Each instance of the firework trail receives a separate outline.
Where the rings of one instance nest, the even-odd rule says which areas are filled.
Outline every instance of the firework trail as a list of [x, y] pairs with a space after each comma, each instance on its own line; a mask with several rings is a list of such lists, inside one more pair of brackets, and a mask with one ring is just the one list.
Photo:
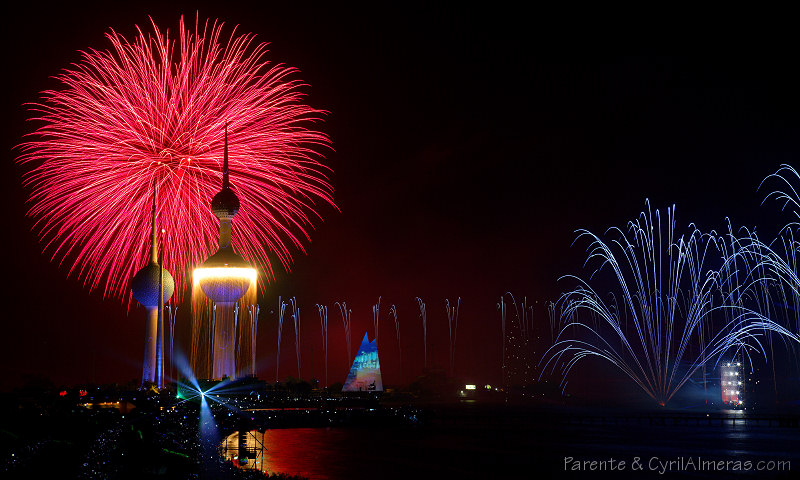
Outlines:
[[399, 359], [400, 371], [400, 377], [402, 380], [402, 352], [400, 340], [400, 331], [398, 317], [396, 307], [394, 304], [392, 304], [389, 311], [390, 314], [393, 318], [396, 332], [396, 336], [398, 344]]
[[450, 373], [452, 376], [454, 369], [454, 358], [457, 335], [458, 312], [459, 313], [461, 299], [458, 297], [456, 306], [451, 308], [449, 299], [446, 299], [446, 312], [448, 320], [450, 351]]
[[521, 331], [522, 356], [524, 372], [523, 373], [525, 382], [532, 380], [530, 376], [532, 372], [531, 357], [535, 352], [532, 351], [533, 339], [533, 305], [528, 305], [527, 301], [527, 297], [523, 297], [519, 311], [521, 315], [519, 320]]
[[420, 297], [415, 297], [418, 304], [420, 312], [420, 317], [422, 322], [423, 330], [424, 357], [424, 367], [427, 368], [427, 319], [426, 308], [425, 304]]
[[[773, 334], [778, 334], [783, 341], [792, 340], [797, 344], [798, 336], [772, 319], [781, 318], [774, 299], [775, 295], [783, 297], [784, 309], [786, 304], [785, 289], [789, 272], [786, 264], [775, 251], [761, 241], [755, 233], [743, 228], [738, 236], [733, 233], [733, 229], [728, 220], [728, 233], [722, 236], [718, 245], [723, 254], [724, 263], [719, 272], [721, 288], [723, 292], [723, 302], [726, 322], [725, 332], [732, 336], [741, 334], [736, 328], [750, 332], [759, 337], [766, 337], [770, 354], [773, 354]], [[752, 367], [751, 349], [739, 345], [732, 357], [743, 356]], [[742, 327], [732, 323], [737, 320], [737, 316], [752, 319], [749, 325]], [[701, 347], [710, 335], [708, 328], [700, 328]], [[766, 357], [765, 349], [755, 338], [762, 356]], [[777, 395], [777, 383], [773, 382], [775, 387]]]
[[794, 184], [800, 182], [800, 174], [790, 165], [783, 164], [776, 172], [767, 176], [759, 185], [759, 189], [769, 182], [771, 183], [778, 182], [778, 187], [767, 194], [762, 202], [762, 205], [771, 199], [775, 200], [782, 203], [781, 210], [785, 210], [788, 208], [795, 217], [800, 221], [800, 194]]
[[[742, 229], [742, 234], [735, 236], [729, 223], [729, 231], [723, 246], [726, 250], [726, 264], [723, 270], [724, 285], [730, 302], [745, 306], [763, 325], [761, 336], [766, 337], [770, 356], [769, 362], [772, 367], [774, 393], [778, 395], [778, 383], [775, 367], [773, 337], [772, 333], [776, 333], [786, 346], [790, 348], [797, 354], [797, 348], [800, 343], [798, 337], [797, 312], [800, 298], [796, 251], [799, 246], [794, 239], [793, 228], [786, 226], [772, 243], [775, 247], [769, 246], [760, 241], [755, 233]], [[740, 349], [734, 356], [741, 355], [751, 366], [753, 361], [747, 349]]]
[[501, 327], [502, 342], [501, 343], [502, 347], [501, 356], [502, 354], [501, 369], [501, 379], [504, 386], [506, 382], [506, 307], [504, 298], [505, 294], [500, 296], [500, 301], [497, 305], [498, 310], [500, 311]]
[[280, 357], [281, 339], [283, 320], [287, 303], [282, 301], [279, 295], [278, 304], [278, 328], [277, 343], [276, 366], [276, 383], [279, 382], [279, 365]]
[[175, 324], [177, 317], [177, 313], [178, 307], [174, 307], [170, 305], [167, 305], [168, 318], [168, 322], [170, 327], [169, 336], [170, 378], [173, 379], [175, 378], [173, 368], [175, 362], [174, 357], [174, 346], [175, 328]]
[[[233, 328], [232, 333], [233, 341], [231, 341], [231, 347], [235, 349], [235, 365], [240, 365], [241, 354], [242, 346], [242, 329], [239, 328], [240, 316], [240, 307], [238, 303], [234, 305], [233, 312]], [[237, 370], [237, 376], [239, 373]]]
[[[797, 221], [800, 217], [800, 196], [795, 184], [800, 182], [800, 174], [791, 166], [784, 164], [774, 173], [767, 176], [759, 186], [759, 190], [768, 183], [778, 183], [776, 189], [769, 192], [762, 201], [762, 205], [770, 200], [775, 200], [782, 204], [781, 211], [788, 209], [796, 220], [784, 226], [776, 240], [780, 240], [782, 248], [780, 254], [778, 248], [773, 249], [760, 244], [750, 250], [764, 252], [762, 265], [774, 273], [782, 283], [779, 293], [783, 298], [784, 316], [788, 322], [793, 322], [793, 328], [795, 332], [800, 332], [800, 296], [797, 282], [798, 262], [797, 254], [800, 244], [795, 238], [795, 231], [800, 225]], [[790, 308], [789, 303], [793, 304], [796, 308]], [[751, 248], [754, 242], [750, 243]]]
[[322, 339], [323, 349], [325, 368], [325, 386], [328, 387], [328, 365], [327, 361], [328, 343], [328, 313], [327, 306], [316, 304], [319, 314], [320, 318], [320, 322], [322, 333]]
[[339, 309], [341, 316], [344, 329], [348, 357], [347, 362], [351, 362], [353, 359], [351, 351], [351, 316], [352, 310], [347, 309], [346, 302], [335, 302], [335, 304]]
[[[758, 339], [764, 330], [787, 334], [786, 330], [763, 316], [741, 306], [736, 297], [743, 290], [739, 285], [730, 290], [719, 288], [731, 279], [725, 277], [738, 274], [737, 260], [743, 259], [740, 248], [734, 256], [720, 255], [718, 238], [712, 234], [704, 234], [690, 224], [688, 235], [676, 236], [674, 208], [667, 209], [665, 223], [657, 209], [654, 216], [647, 201], [647, 210], [627, 225], [628, 234], [618, 228], [609, 229], [612, 239], [608, 242], [586, 230], [579, 231], [578, 238], [589, 238], [587, 263], [597, 261], [601, 265], [591, 274], [590, 281], [598, 285], [605, 278], [614, 285], [615, 294], [609, 302], [603, 300], [588, 282], [574, 276], [563, 277], [577, 281], [577, 288], [562, 295], [559, 301], [563, 323], [555, 343], [545, 354], [544, 367], [560, 364], [565, 377], [578, 362], [588, 357], [600, 357], [620, 369], [651, 397], [661, 404], [666, 404], [707, 359], [718, 359], [729, 350], [752, 346], [763, 354], [765, 350]], [[596, 328], [582, 320], [590, 312], [600, 320]], [[711, 261], [721, 259], [724, 263], [721, 271], [710, 268]], [[724, 300], [714, 307], [714, 296], [721, 294]]]
[[[754, 239], [754, 233], [748, 236], [748, 250], [750, 254], [757, 254], [760, 261], [758, 265], [762, 270], [758, 279], [763, 291], [768, 290], [769, 286], [777, 288], [776, 294], [781, 301], [780, 312], [774, 312], [774, 316], [780, 316], [786, 324], [795, 332], [800, 332], [800, 278], [798, 274], [798, 252], [800, 245], [795, 235], [800, 224], [796, 219], [800, 219], [800, 197], [796, 185], [800, 180], [800, 175], [793, 167], [784, 164], [774, 173], [769, 175], [761, 182], [759, 189], [770, 183], [778, 183], [777, 187], [766, 195], [761, 205], [773, 199], [781, 203], [781, 210], [789, 210], [796, 220], [784, 226], [775, 240], [771, 243], [774, 247], [768, 246]], [[769, 312], [761, 308], [762, 313], [769, 316]], [[769, 303], [762, 307], [771, 307], [774, 303]], [[770, 280], [775, 280], [776, 284], [768, 284]]]
[[[501, 320], [501, 328], [503, 339], [503, 346], [502, 350], [503, 358], [503, 380], [509, 382], [518, 381], [525, 383], [530, 381], [529, 375], [531, 370], [529, 359], [531, 354], [529, 350], [531, 340], [533, 307], [527, 304], [527, 296], [519, 303], [511, 292], [507, 291], [500, 299], [496, 307], [500, 310]], [[514, 317], [507, 322], [507, 309], [506, 296], [514, 309]], [[519, 330], [519, 336], [515, 331], [514, 318]], [[519, 367], [523, 368], [520, 373]], [[513, 360], [509, 362], [509, 357]]]
[[290, 266], [292, 249], [304, 250], [319, 203], [333, 205], [332, 192], [321, 152], [330, 146], [326, 135], [311, 128], [326, 113], [303, 104], [303, 83], [296, 78], [297, 70], [267, 61], [267, 46], [250, 34], [224, 33], [222, 22], [185, 22], [181, 17], [176, 34], [153, 25], [150, 33], [138, 28], [132, 41], [113, 30], [105, 35], [111, 46], [106, 50], [85, 50], [78, 61], [55, 77], [60, 86], [41, 93], [40, 101], [29, 105], [35, 129], [20, 143], [17, 161], [24, 170], [23, 183], [29, 194], [27, 211], [46, 250], [91, 289], [101, 289], [104, 295], [129, 299], [129, 281], [147, 254], [146, 238], [150, 192], [157, 190], [158, 215], [166, 226], [166, 264], [173, 265], [178, 297], [183, 291], [187, 271], [215, 250], [219, 226], [208, 205], [220, 186], [224, 124], [229, 124], [230, 156], [230, 179], [241, 202], [232, 243], [236, 251], [271, 277], [273, 269], [267, 254], [273, 252], [284, 267]]
[[[797, 254], [800, 247], [800, 243], [795, 238], [795, 231], [788, 227], [781, 236], [781, 241], [782, 251], [779, 257], [784, 260], [780, 267], [773, 267], [773, 270], [789, 272], [793, 272], [793, 280], [798, 278], [797, 272], [799, 267]], [[780, 288], [779, 292], [782, 296], [783, 312], [788, 324], [792, 326], [795, 332], [800, 332], [800, 290], [797, 283], [793, 283], [791, 288]], [[794, 309], [788, 306], [794, 304]]]
[[297, 359], [298, 375], [298, 380], [302, 379], [301, 375], [300, 364], [301, 355], [300, 352], [300, 332], [299, 328], [300, 320], [300, 310], [297, 305], [296, 298], [292, 297], [290, 301], [292, 308], [292, 317], [294, 325], [295, 333], [296, 355]]
[[379, 313], [380, 307], [381, 297], [379, 296], [377, 303], [372, 306], [373, 318], [375, 336], [376, 346], [377, 344], [378, 335], [379, 319]]
[[256, 367], [256, 358], [257, 336], [258, 320], [258, 316], [260, 312], [260, 308], [258, 304], [249, 306], [249, 319], [250, 317], [252, 335], [251, 342], [251, 362], [252, 370], [250, 374], [255, 377], [256, 375], [255, 369]]
[[[759, 190], [768, 185], [776, 185], [765, 195], [762, 205], [771, 200], [781, 203], [781, 211], [787, 210], [795, 218], [781, 229], [776, 239], [767, 245], [759, 241], [754, 233], [746, 232], [743, 238], [746, 244], [737, 258], [740, 262], [749, 259], [755, 259], [756, 265], [750, 269], [739, 295], [754, 304], [753, 308], [765, 317], [777, 319], [795, 335], [800, 334], [800, 275], [798, 275], [798, 251], [800, 247], [796, 234], [800, 225], [800, 195], [796, 186], [800, 181], [800, 175], [793, 167], [784, 164], [775, 172], [767, 176], [759, 186]], [[791, 348], [797, 352], [798, 345], [792, 343]], [[773, 362], [773, 380], [776, 375]], [[783, 336], [783, 340], [795, 338]], [[777, 382], [773, 382], [775, 386], [777, 394]], [[769, 341], [772, 347], [772, 336]]]
[[551, 301], [546, 302], [550, 331], [551, 343], [555, 343], [555, 337], [558, 326], [558, 316], [556, 310], [556, 304]]
[[527, 304], [527, 297], [524, 297], [522, 302], [521, 309], [521, 314], [522, 318], [520, 320], [522, 331], [523, 338], [526, 343], [530, 343], [532, 339], [531, 337], [533, 329], [532, 321], [533, 317], [533, 306]]

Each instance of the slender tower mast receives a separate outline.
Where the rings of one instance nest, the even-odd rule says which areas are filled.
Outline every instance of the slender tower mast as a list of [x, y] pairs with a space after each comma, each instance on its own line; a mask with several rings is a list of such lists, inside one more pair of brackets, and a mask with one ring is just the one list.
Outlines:
[[147, 310], [147, 321], [145, 329], [145, 347], [142, 380], [142, 387], [152, 384], [163, 388], [163, 328], [161, 324], [163, 316], [163, 304], [172, 296], [174, 289], [174, 280], [170, 273], [161, 267], [158, 261], [158, 248], [156, 195], [154, 189], [152, 217], [150, 259], [148, 264], [138, 271], [131, 281], [132, 296]]

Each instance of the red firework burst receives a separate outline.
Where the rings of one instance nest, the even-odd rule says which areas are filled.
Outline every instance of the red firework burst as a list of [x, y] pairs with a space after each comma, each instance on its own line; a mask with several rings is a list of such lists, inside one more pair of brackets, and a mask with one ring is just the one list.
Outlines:
[[242, 202], [234, 223], [233, 245], [244, 258], [272, 277], [269, 252], [274, 253], [284, 267], [290, 266], [292, 248], [303, 250], [302, 239], [307, 239], [319, 201], [334, 205], [321, 150], [329, 146], [328, 136], [311, 128], [325, 113], [303, 104], [302, 83], [294, 77], [297, 70], [265, 61], [266, 44], [255, 42], [253, 34], [237, 35], [235, 28], [227, 39], [221, 38], [223, 23], [196, 22], [192, 32], [180, 20], [177, 41], [152, 23], [153, 33], [145, 34], [139, 27], [133, 42], [112, 30], [106, 36], [112, 48], [82, 52], [82, 60], [57, 76], [62, 88], [43, 92], [40, 102], [30, 107], [39, 126], [20, 147], [18, 160], [27, 170], [22, 182], [31, 190], [28, 210], [47, 252], [71, 265], [70, 274], [77, 274], [90, 289], [102, 288], [105, 295], [129, 299], [129, 280], [147, 258], [149, 224], [154, 190], [157, 196], [159, 226], [167, 230], [163, 235], [165, 266], [173, 272], [180, 293], [189, 267], [197, 264], [216, 248], [218, 224], [210, 209], [210, 199], [220, 189], [224, 126], [228, 121], [231, 184]]

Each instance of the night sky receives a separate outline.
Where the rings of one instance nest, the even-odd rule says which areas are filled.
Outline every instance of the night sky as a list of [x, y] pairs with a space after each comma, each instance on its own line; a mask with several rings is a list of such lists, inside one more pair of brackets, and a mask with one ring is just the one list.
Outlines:
[[[492, 9], [397, 7], [293, 8], [283, 4], [188, 3], [168, 6], [139, 2], [129, 5], [22, 6], [3, 26], [5, 65], [3, 187], [7, 265], [0, 372], [0, 389], [18, 386], [31, 375], [45, 375], [58, 384], [124, 382], [141, 377], [144, 310], [87, 291], [42, 249], [26, 217], [20, 171], [13, 148], [30, 128], [23, 103], [36, 100], [40, 90], [58, 86], [50, 77], [79, 58], [78, 49], [109, 47], [103, 35], [112, 27], [132, 38], [136, 23], [147, 30], [149, 14], [161, 28], [176, 28], [179, 16], [219, 19], [270, 43], [269, 60], [299, 68], [311, 106], [330, 111], [322, 130], [330, 135], [334, 151], [327, 153], [338, 211], [324, 205], [306, 254], [296, 252], [291, 273], [279, 268], [265, 298], [260, 298], [259, 374], [274, 380], [277, 298], [297, 297], [301, 310], [302, 377], [323, 377], [318, 303], [329, 305], [329, 382], [343, 381], [348, 370], [341, 321], [333, 302], [345, 300], [352, 311], [354, 349], [366, 330], [373, 337], [371, 306], [382, 296], [379, 341], [385, 384], [408, 382], [422, 371], [422, 327], [414, 297], [422, 297], [428, 308], [429, 367], [448, 367], [448, 331], [444, 300], [462, 298], [456, 349], [456, 375], [477, 382], [497, 382], [500, 376], [500, 322], [496, 304], [506, 290], [535, 304], [536, 322], [547, 322], [543, 303], [558, 297], [560, 275], [582, 272], [583, 247], [571, 245], [578, 227], [600, 232], [636, 217], [649, 197], [655, 209], [677, 204], [679, 227], [695, 222], [701, 230], [723, 229], [725, 216], [770, 238], [789, 219], [774, 202], [761, 206], [760, 181], [783, 163], [796, 163], [800, 104], [795, 35], [776, 16], [700, 14], [627, 12], [521, 11], [492, 4]], [[285, 319], [280, 376], [297, 375], [291, 319]], [[387, 310], [395, 303], [400, 319], [403, 362], [401, 378], [394, 327]], [[179, 340], [188, 338], [188, 302], [179, 312]]]

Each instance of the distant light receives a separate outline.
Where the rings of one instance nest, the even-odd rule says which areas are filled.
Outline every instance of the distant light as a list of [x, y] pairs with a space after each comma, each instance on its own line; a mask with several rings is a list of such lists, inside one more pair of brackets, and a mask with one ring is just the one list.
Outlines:
[[466, 390], [474, 390], [476, 389], [476, 385], [472, 384], [466, 384], [465, 387]]
[[738, 361], [736, 365], [738, 366], [741, 366], [741, 363], [739, 362]]
[[492, 385], [486, 384], [485, 387], [487, 390], [491, 390], [492, 387], [490, 386]]

